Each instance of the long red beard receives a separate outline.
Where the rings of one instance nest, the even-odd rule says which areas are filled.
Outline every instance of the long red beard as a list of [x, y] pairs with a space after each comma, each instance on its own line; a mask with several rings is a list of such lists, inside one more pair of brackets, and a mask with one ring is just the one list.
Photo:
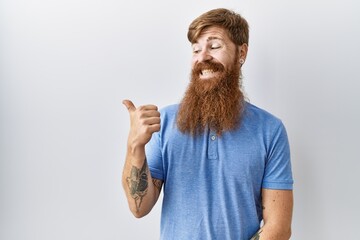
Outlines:
[[[223, 131], [232, 130], [239, 126], [244, 106], [244, 96], [240, 88], [240, 65], [236, 61], [233, 66], [229, 71], [225, 71], [222, 64], [213, 62], [206, 62], [200, 63], [193, 67], [191, 81], [180, 104], [180, 105], [177, 117], [177, 124], [180, 131], [193, 135], [202, 134], [207, 127], [214, 131], [219, 135], [221, 135]], [[212, 69], [220, 73], [218, 77], [205, 80], [199, 79], [199, 75], [202, 69]]]

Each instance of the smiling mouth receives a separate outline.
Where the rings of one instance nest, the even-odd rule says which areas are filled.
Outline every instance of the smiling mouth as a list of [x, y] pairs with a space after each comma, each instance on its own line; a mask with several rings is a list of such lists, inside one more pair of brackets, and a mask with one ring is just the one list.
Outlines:
[[203, 78], [207, 78], [212, 77], [217, 73], [213, 70], [209, 69], [205, 69], [200, 72], [200, 77]]

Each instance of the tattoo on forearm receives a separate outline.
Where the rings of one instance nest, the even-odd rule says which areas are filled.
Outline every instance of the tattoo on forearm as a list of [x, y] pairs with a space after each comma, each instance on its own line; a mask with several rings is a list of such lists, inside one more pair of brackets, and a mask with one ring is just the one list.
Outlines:
[[260, 236], [260, 232], [261, 234], [262, 230], [261, 228], [250, 240], [259, 240]]
[[152, 179], [152, 181], [154, 185], [159, 192], [160, 193], [162, 185], [162, 181], [157, 179]]
[[130, 177], [127, 177], [127, 182], [130, 192], [131, 197], [134, 198], [137, 211], [138, 213], [140, 208], [143, 198], [147, 193], [148, 187], [148, 166], [146, 161], [145, 160], [144, 164], [141, 169], [138, 168], [134, 166], [132, 167]]

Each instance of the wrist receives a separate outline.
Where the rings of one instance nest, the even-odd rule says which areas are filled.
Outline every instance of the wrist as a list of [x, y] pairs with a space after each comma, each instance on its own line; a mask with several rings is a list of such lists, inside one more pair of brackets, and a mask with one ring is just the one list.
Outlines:
[[133, 144], [128, 144], [128, 154], [130, 154], [132, 156], [131, 159], [132, 164], [138, 166], [142, 166], [145, 159], [145, 145], [141, 144], [131, 143]]

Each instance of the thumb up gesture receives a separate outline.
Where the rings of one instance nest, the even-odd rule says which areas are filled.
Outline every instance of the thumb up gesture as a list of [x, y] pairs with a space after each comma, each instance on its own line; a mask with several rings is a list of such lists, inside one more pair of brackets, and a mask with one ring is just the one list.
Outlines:
[[153, 105], [147, 105], [139, 106], [137, 109], [131, 100], [123, 100], [123, 104], [125, 105], [128, 110], [130, 117], [130, 130], [128, 138], [128, 145], [135, 147], [144, 147], [150, 140], [153, 133], [160, 130], [160, 113], [157, 106]]

